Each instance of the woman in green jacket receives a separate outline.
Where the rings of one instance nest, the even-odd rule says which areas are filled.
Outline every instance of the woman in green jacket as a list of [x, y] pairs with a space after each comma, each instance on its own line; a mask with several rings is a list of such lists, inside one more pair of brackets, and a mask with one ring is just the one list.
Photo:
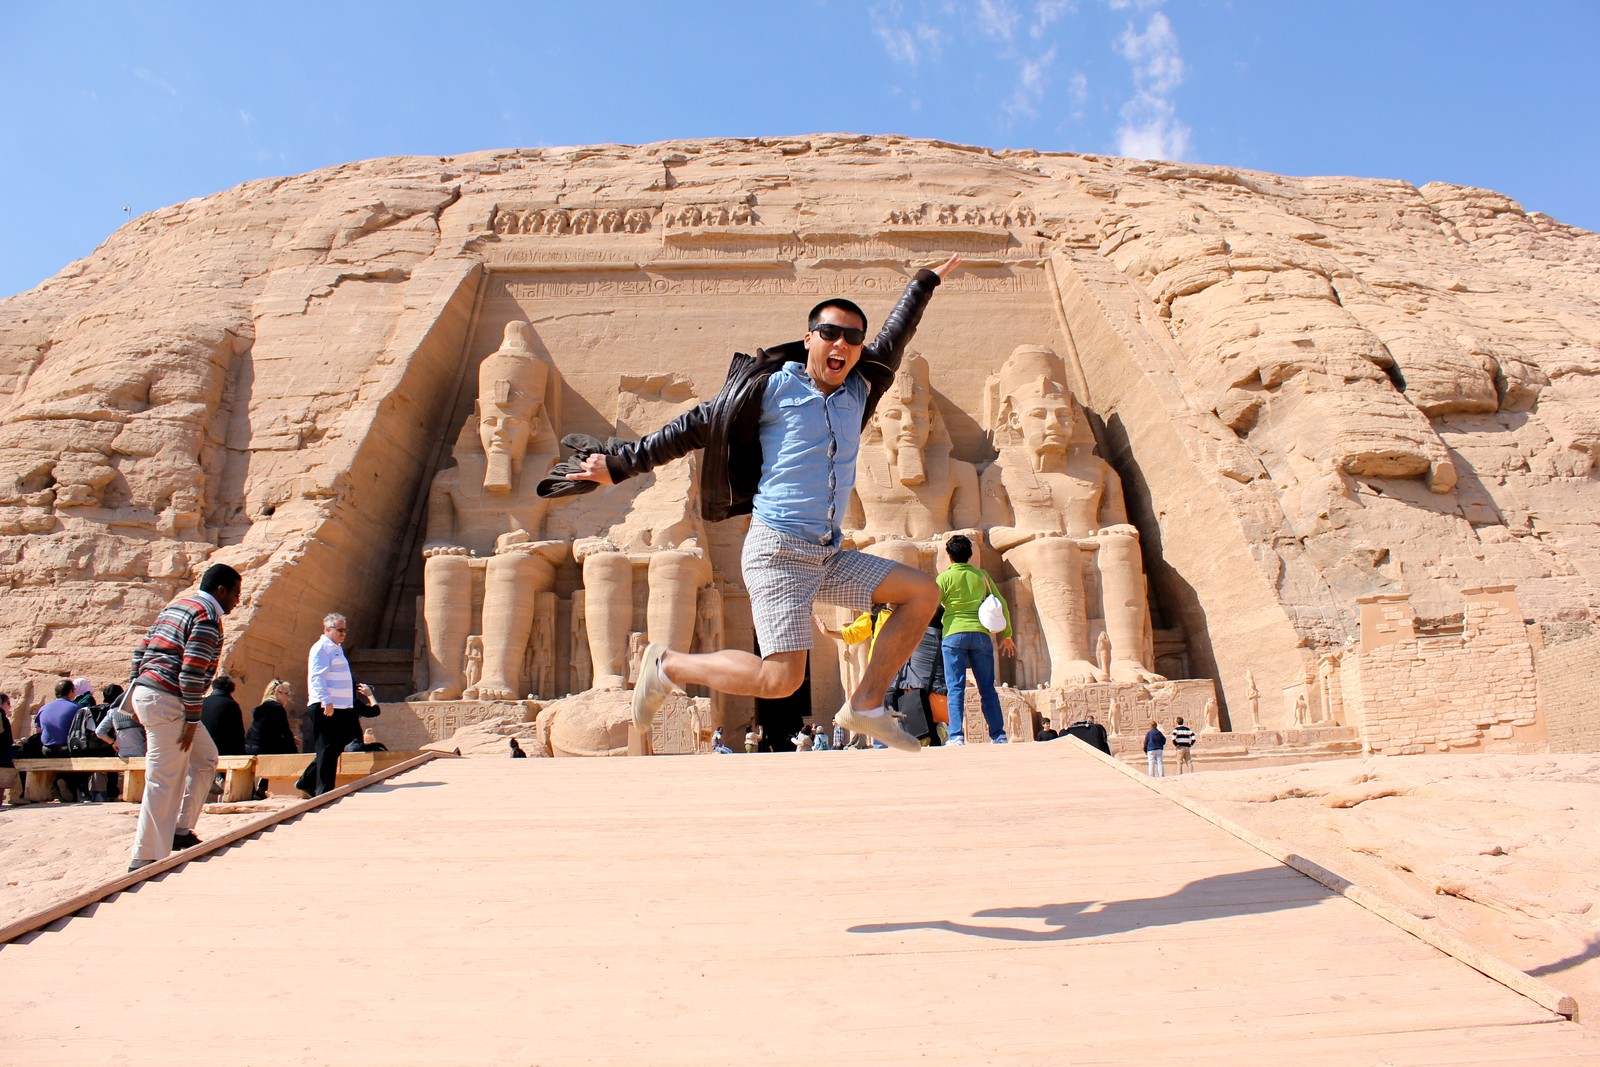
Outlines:
[[949, 709], [948, 745], [964, 745], [964, 700], [967, 671], [970, 667], [979, 692], [981, 709], [992, 741], [1003, 744], [1008, 741], [995, 684], [995, 641], [978, 616], [979, 607], [987, 595], [994, 594], [1005, 609], [1006, 628], [999, 634], [998, 652], [1011, 657], [1016, 654], [1009, 608], [986, 572], [971, 565], [972, 543], [966, 535], [956, 534], [947, 539], [945, 550], [953, 564], [937, 577], [944, 613], [942, 644]]

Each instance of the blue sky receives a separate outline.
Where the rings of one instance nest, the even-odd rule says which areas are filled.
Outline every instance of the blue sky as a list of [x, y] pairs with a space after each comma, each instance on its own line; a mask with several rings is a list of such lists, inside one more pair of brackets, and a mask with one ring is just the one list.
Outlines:
[[449, 154], [489, 148], [823, 132], [895, 133], [982, 145], [1159, 157], [1296, 174], [1341, 174], [1486, 186], [1571, 224], [1600, 230], [1600, 60], [1600, 4], [1589, 0], [1345, 0], [791, 0], [784, 2], [409, 3], [209, 3], [0, 0], [0, 199], [9, 210], [0, 241], [0, 297], [30, 288], [93, 248], [128, 217], [262, 176], [294, 174], [355, 159], [398, 154]]

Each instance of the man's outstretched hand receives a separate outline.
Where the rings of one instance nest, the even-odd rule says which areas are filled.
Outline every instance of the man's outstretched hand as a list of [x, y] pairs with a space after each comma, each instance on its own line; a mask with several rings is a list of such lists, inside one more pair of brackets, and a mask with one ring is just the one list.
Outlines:
[[945, 262], [938, 266], [930, 269], [943, 280], [961, 263], [961, 256], [958, 254], [952, 254]]
[[596, 482], [601, 485], [609, 485], [614, 483], [607, 466], [605, 454], [594, 453], [587, 456], [581, 463], [581, 470], [574, 472], [567, 476], [572, 480]]

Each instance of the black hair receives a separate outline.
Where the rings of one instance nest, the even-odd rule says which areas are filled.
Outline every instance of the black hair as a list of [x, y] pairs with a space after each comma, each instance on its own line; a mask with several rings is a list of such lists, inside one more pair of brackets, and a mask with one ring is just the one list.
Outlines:
[[75, 685], [72, 679], [68, 678], [63, 678], [54, 686], [54, 694], [57, 699], [71, 699], [75, 691]]
[[816, 305], [808, 315], [808, 331], [816, 326], [823, 311], [830, 307], [839, 309], [857, 316], [861, 322], [861, 329], [866, 330], [868, 323], [867, 317], [857, 304], [847, 299], [837, 297], [828, 299]]
[[242, 582], [241, 575], [233, 568], [225, 564], [212, 564], [203, 574], [198, 588], [204, 592], [211, 593], [218, 589], [240, 589]]
[[233, 678], [226, 674], [218, 674], [212, 679], [211, 686], [215, 691], [226, 694], [232, 694], [236, 688], [236, 684]]
[[114, 683], [110, 683], [103, 687], [102, 694], [104, 703], [109, 704], [113, 703], [124, 694], [124, 688], [118, 684]]
[[948, 538], [945, 544], [945, 551], [953, 563], [968, 563], [972, 556], [972, 543], [966, 535], [956, 534]]

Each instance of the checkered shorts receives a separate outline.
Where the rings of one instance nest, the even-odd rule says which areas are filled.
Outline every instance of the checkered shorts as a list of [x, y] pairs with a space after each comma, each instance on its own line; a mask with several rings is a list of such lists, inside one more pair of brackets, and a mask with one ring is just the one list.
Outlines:
[[796, 536], [780, 533], [752, 519], [743, 547], [742, 568], [760, 649], [762, 656], [813, 648], [812, 610], [816, 600], [861, 612], [870, 609], [873, 592], [896, 565], [893, 561], [864, 553], [810, 543]]

